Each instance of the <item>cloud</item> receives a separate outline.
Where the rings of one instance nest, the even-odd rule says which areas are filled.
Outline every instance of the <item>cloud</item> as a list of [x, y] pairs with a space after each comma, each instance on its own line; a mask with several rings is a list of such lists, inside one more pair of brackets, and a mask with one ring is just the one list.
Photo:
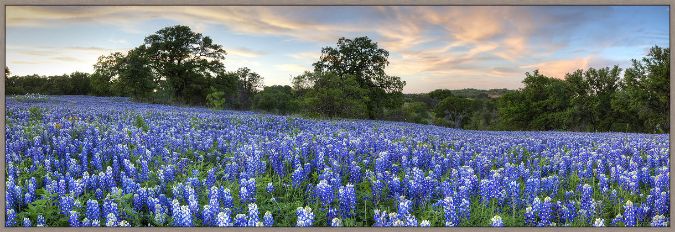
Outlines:
[[88, 72], [93, 71], [92, 67], [99, 56], [115, 52], [124, 52], [129, 49], [117, 49], [98, 47], [83, 47], [79, 46], [59, 47], [50, 47], [46, 46], [38, 47], [33, 47], [8, 45], [7, 50], [7, 64], [15, 75], [28, 75], [32, 74], [51, 75], [81, 71]]
[[[62, 28], [75, 28], [94, 25], [128, 32], [139, 38], [150, 33], [146, 26], [183, 24], [210, 36], [232, 35], [268, 41], [275, 49], [256, 50], [249, 44], [239, 44], [225, 49], [230, 55], [226, 62], [226, 67], [254, 66], [267, 77], [284, 77], [310, 69], [311, 64], [320, 57], [320, 47], [333, 46], [339, 37], [368, 36], [390, 52], [388, 73], [409, 80], [407, 89], [422, 89], [421, 82], [432, 88], [443, 86], [496, 85], [517, 86], [524, 76], [523, 72], [538, 68], [545, 74], [560, 77], [572, 70], [607, 64], [626, 64], [611, 60], [610, 54], [622, 55], [621, 59], [634, 54], [628, 50], [642, 49], [654, 41], [667, 41], [668, 33], [648, 24], [630, 24], [632, 17], [617, 20], [615, 7], [592, 6], [188, 6], [7, 6], [7, 31], [19, 28], [45, 29]], [[97, 56], [114, 51], [105, 45], [50, 48], [43, 46], [30, 46], [12, 49], [8, 43], [8, 63], [35, 60], [48, 63], [51, 58], [62, 56], [61, 63], [69, 62], [91, 66]], [[109, 44], [130, 44], [132, 37], [108, 37], [101, 39]], [[607, 51], [618, 46], [620, 51]]]
[[49, 57], [49, 59], [59, 62], [83, 62], [85, 61], [77, 57], [73, 56], [51, 56], [53, 57]]
[[308, 20], [301, 16], [290, 17], [296, 15], [304, 15], [312, 11], [312, 7], [257, 6], [192, 6], [188, 7], [182, 6], [7, 6], [7, 27], [62, 27], [64, 22], [71, 23], [90, 23], [119, 26], [123, 26], [127, 32], [141, 33], [136, 26], [140, 22], [149, 20], [164, 19], [190, 25], [196, 32], [203, 32], [208, 25], [223, 26], [239, 34], [282, 36], [293, 38], [299, 40], [320, 42], [325, 41], [333, 41], [346, 33], [360, 30], [357, 26], [340, 25], [316, 23], [316, 20]]
[[567, 59], [548, 61], [543, 62], [535, 64], [521, 66], [521, 68], [533, 69], [537, 69], [544, 75], [562, 79], [566, 73], [570, 73], [576, 70], [581, 69], [587, 69], [592, 58], [593, 57], [587, 56], [586, 57]]
[[237, 47], [239, 48], [227, 48], [225, 49], [228, 55], [232, 55], [237, 56], [252, 58], [258, 57], [266, 54], [266, 52], [258, 51], [242, 47]]
[[12, 61], [12, 63], [17, 64], [40, 64], [40, 62], [33, 61], [31, 60], [32, 61], [22, 60], [16, 60]]

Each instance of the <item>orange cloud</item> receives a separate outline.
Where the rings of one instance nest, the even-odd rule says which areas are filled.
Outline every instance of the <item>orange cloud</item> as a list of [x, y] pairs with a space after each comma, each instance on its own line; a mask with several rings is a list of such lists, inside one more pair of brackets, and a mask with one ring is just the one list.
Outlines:
[[530, 65], [521, 66], [521, 68], [533, 69], [537, 69], [544, 75], [562, 79], [566, 74], [574, 71], [578, 69], [587, 69], [592, 58], [590, 55], [585, 57], [561, 60], [548, 61]]

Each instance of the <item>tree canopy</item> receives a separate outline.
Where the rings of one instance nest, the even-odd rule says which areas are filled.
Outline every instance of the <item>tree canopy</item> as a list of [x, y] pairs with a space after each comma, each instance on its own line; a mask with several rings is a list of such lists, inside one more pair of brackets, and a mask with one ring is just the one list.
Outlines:
[[360, 87], [367, 90], [370, 100], [367, 104], [368, 117], [373, 119], [381, 116], [383, 108], [402, 104], [401, 92], [406, 83], [399, 77], [387, 75], [384, 70], [389, 63], [388, 59], [389, 53], [387, 50], [378, 47], [377, 43], [366, 37], [357, 37], [353, 39], [348, 39], [343, 37], [338, 39], [336, 47], [326, 47], [322, 48], [322, 54], [319, 60], [313, 64], [315, 73], [331, 72], [338, 76], [345, 78], [349, 76], [353, 77], [357, 82]]
[[475, 89], [448, 90], [439, 89], [426, 93], [402, 94], [406, 82], [395, 76], [389, 75], [384, 71], [389, 64], [389, 52], [367, 37], [339, 38], [335, 46], [324, 47], [318, 60], [312, 64], [313, 69], [292, 78], [291, 85], [264, 86], [264, 78], [246, 66], [230, 72], [225, 69], [226, 50], [207, 36], [194, 32], [187, 26], [177, 25], [161, 29], [145, 37], [143, 43], [126, 52], [118, 52], [101, 55], [93, 66], [94, 73], [73, 72], [69, 74], [46, 76], [33, 75], [11, 76], [9, 67], [5, 67], [6, 93], [10, 95], [33, 93], [63, 95], [129, 96], [134, 100], [156, 103], [197, 105], [220, 109], [257, 110], [281, 114], [300, 114], [311, 117], [380, 119], [433, 124], [457, 128], [484, 130], [560, 130], [583, 131], [614, 131], [660, 133], [669, 131], [670, 49], [656, 46], [651, 48], [646, 56], [632, 61], [631, 65], [624, 70], [618, 66], [581, 69], [568, 73], [562, 79], [546, 76], [537, 70], [525, 73], [522, 88], [516, 90], [498, 89], [483, 90]]

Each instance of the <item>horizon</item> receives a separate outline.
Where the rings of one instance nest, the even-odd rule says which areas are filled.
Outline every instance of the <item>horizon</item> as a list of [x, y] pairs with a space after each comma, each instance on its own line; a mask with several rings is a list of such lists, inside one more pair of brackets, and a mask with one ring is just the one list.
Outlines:
[[108, 6], [47, 6], [43, 7], [7, 6], [7, 65], [13, 75], [59, 75], [76, 71], [91, 73], [97, 57], [118, 51], [123, 52], [140, 45], [145, 37], [164, 27], [179, 24], [190, 26], [195, 31], [210, 37], [227, 51], [225, 63], [228, 72], [246, 66], [263, 77], [265, 85], [290, 85], [290, 78], [312, 69], [311, 64], [318, 60], [322, 47], [335, 45], [339, 37], [353, 38], [366, 35], [390, 52], [387, 74], [401, 77], [407, 84], [403, 91], [407, 94], [424, 93], [437, 89], [506, 89], [513, 90], [521, 87], [525, 73], [538, 69], [545, 75], [559, 78], [576, 69], [599, 68], [616, 65], [624, 69], [630, 64], [631, 59], [640, 59], [653, 46], [669, 47], [669, 6], [441, 6], [430, 7], [410, 6], [387, 7], [373, 6], [253, 6], [223, 7]]

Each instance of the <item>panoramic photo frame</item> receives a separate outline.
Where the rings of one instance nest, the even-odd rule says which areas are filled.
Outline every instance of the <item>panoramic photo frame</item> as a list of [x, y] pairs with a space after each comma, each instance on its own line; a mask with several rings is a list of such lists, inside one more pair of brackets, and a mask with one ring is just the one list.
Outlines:
[[[527, 227], [544, 226], [670, 226], [669, 165], [669, 68], [670, 22], [668, 5], [654, 6], [374, 6], [363, 6], [6, 6], [5, 90], [6, 161], [5, 166], [6, 226], [87, 226], [283, 226]], [[621, 25], [622, 30], [605, 31], [613, 25]]]

